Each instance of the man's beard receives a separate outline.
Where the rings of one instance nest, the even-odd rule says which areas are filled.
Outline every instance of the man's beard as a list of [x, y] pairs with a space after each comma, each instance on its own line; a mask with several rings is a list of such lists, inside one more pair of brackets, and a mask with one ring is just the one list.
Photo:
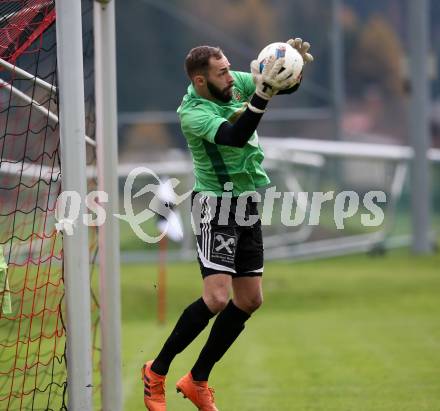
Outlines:
[[229, 102], [232, 98], [232, 87], [228, 87], [222, 90], [216, 86], [208, 80], [207, 83], [207, 87], [213, 97], [218, 100], [225, 103]]

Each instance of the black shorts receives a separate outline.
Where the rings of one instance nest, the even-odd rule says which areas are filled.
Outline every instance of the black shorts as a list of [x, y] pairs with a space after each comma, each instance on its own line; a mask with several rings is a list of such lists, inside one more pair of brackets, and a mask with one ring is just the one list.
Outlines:
[[222, 201], [222, 197], [210, 197], [201, 193], [192, 192], [192, 223], [197, 241], [197, 254], [202, 276], [221, 273], [229, 274], [233, 277], [262, 276], [264, 259], [264, 252], [260, 219], [258, 214], [257, 203], [253, 197], [243, 198], [234, 197]]

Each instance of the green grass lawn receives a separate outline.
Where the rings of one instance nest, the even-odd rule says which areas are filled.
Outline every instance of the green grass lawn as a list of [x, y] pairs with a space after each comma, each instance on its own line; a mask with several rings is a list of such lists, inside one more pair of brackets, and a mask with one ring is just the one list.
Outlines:
[[[395, 251], [382, 258], [373, 258], [361, 255], [310, 262], [293, 263], [289, 262], [267, 263], [264, 278], [265, 302], [260, 310], [250, 319], [244, 332], [211, 374], [210, 384], [216, 388], [216, 403], [221, 411], [281, 411], [288, 410], [383, 411], [434, 411], [440, 409], [440, 254], [430, 257], [414, 257], [403, 251]], [[123, 316], [123, 364], [125, 411], [143, 410], [142, 387], [140, 369], [142, 363], [156, 355], [184, 306], [200, 296], [201, 280], [196, 264], [170, 264], [168, 272], [168, 321], [166, 326], [158, 326], [156, 320], [156, 267], [152, 265], [125, 265], [122, 270]], [[208, 328], [173, 363], [168, 377], [167, 400], [169, 411], [194, 410], [192, 404], [178, 395], [174, 388], [175, 381], [190, 369], [207, 337]]]

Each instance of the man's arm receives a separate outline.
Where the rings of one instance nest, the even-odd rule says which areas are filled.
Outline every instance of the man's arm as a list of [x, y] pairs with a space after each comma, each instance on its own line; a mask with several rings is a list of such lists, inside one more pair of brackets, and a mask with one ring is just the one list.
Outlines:
[[254, 94], [247, 108], [234, 124], [227, 121], [223, 122], [219, 127], [215, 136], [215, 143], [217, 144], [243, 148], [255, 131], [263, 115], [268, 102], [268, 101]]
[[[225, 145], [242, 148], [254, 133], [263, 115], [268, 102], [268, 101], [254, 94], [251, 100], [250, 105], [258, 110], [261, 110], [261, 112], [252, 111], [252, 109], [248, 107], [245, 111], [233, 125], [227, 121], [221, 124], [215, 136], [215, 144]], [[291, 94], [297, 91], [300, 85], [300, 81], [292, 87], [284, 90], [281, 90], [276, 94], [281, 95], [286, 95]]]

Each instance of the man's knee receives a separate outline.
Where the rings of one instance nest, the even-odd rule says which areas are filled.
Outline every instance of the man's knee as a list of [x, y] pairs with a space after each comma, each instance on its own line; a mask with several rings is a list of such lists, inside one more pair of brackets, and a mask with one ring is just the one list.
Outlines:
[[261, 306], [263, 302], [263, 298], [262, 294], [256, 294], [256, 295], [238, 299], [235, 301], [237, 306], [242, 310], [250, 314], [254, 312]]
[[210, 311], [216, 314], [223, 310], [227, 306], [229, 299], [229, 293], [224, 290], [215, 290], [204, 294], [203, 298]]

